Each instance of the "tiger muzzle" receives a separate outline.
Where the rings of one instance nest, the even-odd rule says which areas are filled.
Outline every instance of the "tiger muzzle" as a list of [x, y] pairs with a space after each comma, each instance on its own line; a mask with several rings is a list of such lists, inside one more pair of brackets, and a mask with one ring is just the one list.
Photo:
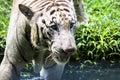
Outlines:
[[60, 34], [62, 35], [58, 37], [55, 41], [52, 46], [52, 51], [54, 55], [54, 57], [53, 57], [56, 62], [64, 63], [68, 62], [71, 55], [77, 50], [75, 42], [74, 36], [73, 36], [69, 34]]

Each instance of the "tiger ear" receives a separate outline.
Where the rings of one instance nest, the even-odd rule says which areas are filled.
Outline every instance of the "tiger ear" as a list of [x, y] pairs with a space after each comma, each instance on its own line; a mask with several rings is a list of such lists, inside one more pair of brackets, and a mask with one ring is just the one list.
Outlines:
[[19, 9], [30, 21], [32, 17], [33, 17], [34, 13], [30, 8], [24, 5], [20, 4], [19, 5]]

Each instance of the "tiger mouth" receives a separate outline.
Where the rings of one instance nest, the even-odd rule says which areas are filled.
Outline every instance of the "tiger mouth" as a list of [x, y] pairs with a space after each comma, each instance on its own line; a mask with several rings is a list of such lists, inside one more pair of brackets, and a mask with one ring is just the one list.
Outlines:
[[61, 51], [58, 55], [58, 53], [53, 56], [54, 61], [58, 63], [67, 63], [69, 61], [71, 54], [72, 53], [66, 53], [68, 52]]

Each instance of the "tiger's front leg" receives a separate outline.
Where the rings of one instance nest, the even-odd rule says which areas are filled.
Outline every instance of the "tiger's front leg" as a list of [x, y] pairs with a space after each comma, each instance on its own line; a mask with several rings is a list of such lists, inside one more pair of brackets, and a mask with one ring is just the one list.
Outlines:
[[4, 56], [4, 58], [1, 64], [0, 69], [0, 80], [20, 80], [19, 78], [19, 74], [21, 73], [19, 73], [14, 65], [10, 63], [6, 56]]
[[61, 79], [64, 68], [65, 64], [58, 64], [56, 63], [52, 65], [53, 66], [47, 67], [47, 68], [43, 66], [41, 71], [40, 72], [40, 80], [60, 80]]

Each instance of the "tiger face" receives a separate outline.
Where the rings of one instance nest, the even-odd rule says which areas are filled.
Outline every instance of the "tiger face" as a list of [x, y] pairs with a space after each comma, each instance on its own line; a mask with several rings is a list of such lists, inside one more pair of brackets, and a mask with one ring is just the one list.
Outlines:
[[[34, 47], [39, 48], [42, 46], [45, 48], [48, 48], [51, 52], [50, 56], [51, 55], [55, 62], [59, 64], [60, 63], [64, 63], [68, 62], [68, 61], [70, 57], [76, 50], [76, 46], [74, 36], [75, 29], [76, 23], [76, 19], [75, 12], [72, 7], [68, 8], [61, 8], [61, 6], [56, 8], [57, 7], [54, 7], [50, 9], [46, 8], [45, 10], [35, 12], [35, 11], [29, 8], [28, 7], [21, 4], [19, 5], [19, 9], [26, 18], [28, 22], [31, 27], [31, 43], [32, 43]], [[45, 11], [46, 10], [48, 11]]]
[[53, 33], [51, 42], [52, 42], [51, 46], [51, 50], [54, 55], [53, 56], [54, 60], [57, 62], [63, 63], [68, 61], [69, 59], [69, 58], [76, 49], [76, 46], [74, 36], [76, 21], [69, 13], [66, 13], [66, 11], [59, 11], [61, 12], [57, 11], [59, 12], [56, 11], [54, 15], [51, 16], [52, 24], [51, 22], [52, 26], [49, 27], [51, 28]]

